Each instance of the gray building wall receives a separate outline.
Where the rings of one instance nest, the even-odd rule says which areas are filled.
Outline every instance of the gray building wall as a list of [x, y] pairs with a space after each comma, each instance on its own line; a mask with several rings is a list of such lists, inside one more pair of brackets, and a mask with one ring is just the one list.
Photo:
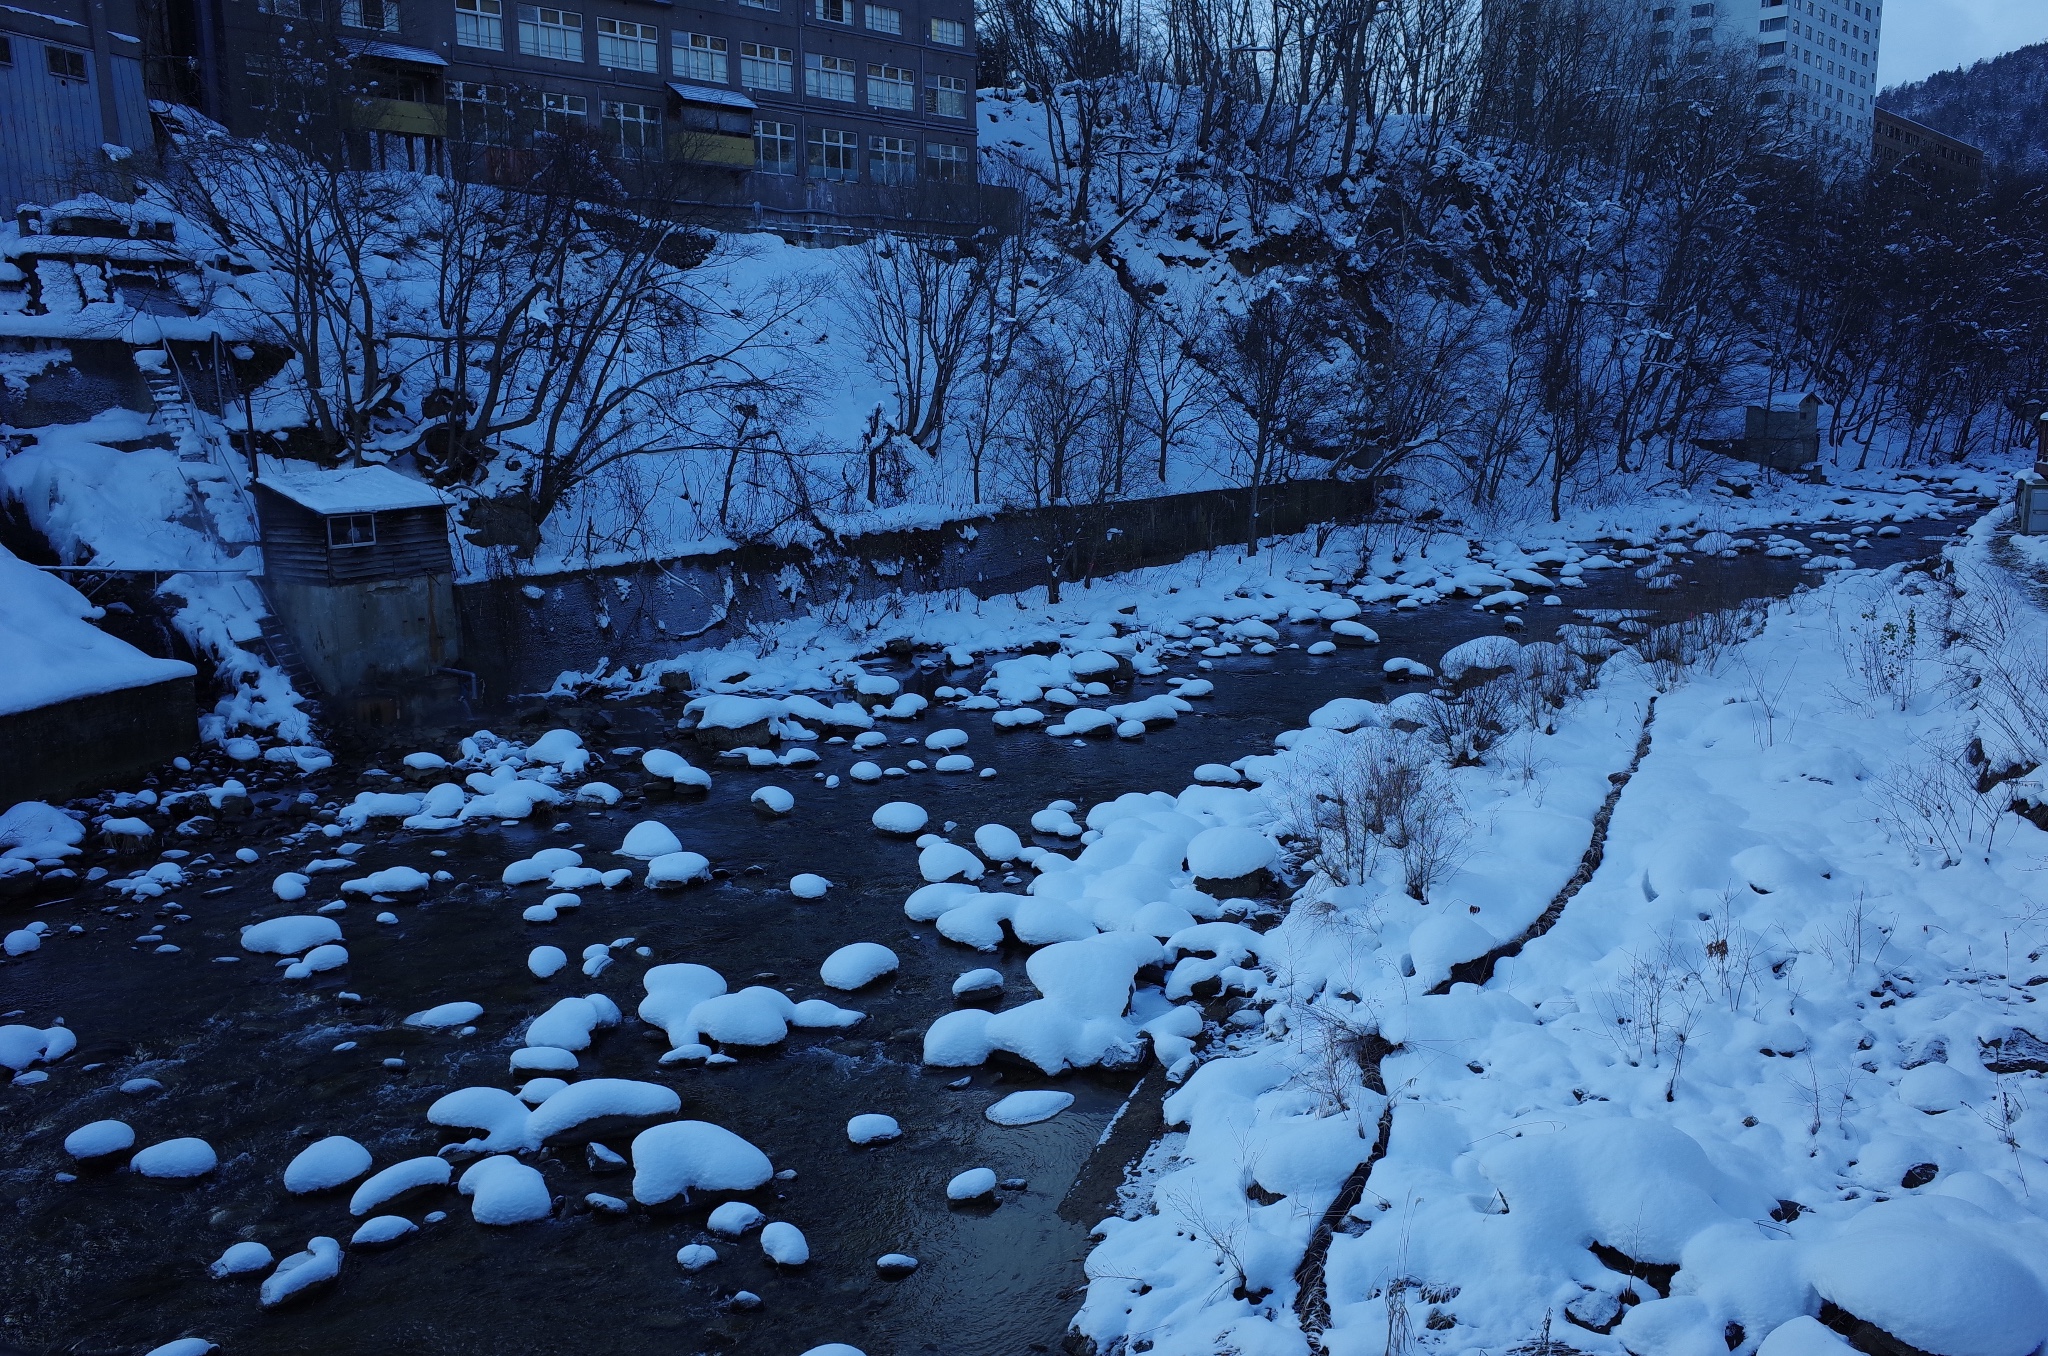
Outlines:
[[[110, 164], [102, 146], [110, 144], [148, 151], [152, 138], [143, 86], [141, 28], [133, 0], [25, 0], [0, 6], [0, 210], [10, 214], [22, 201], [51, 202], [96, 183], [95, 172]], [[72, 78], [69, 69], [82, 70], [82, 78]]]

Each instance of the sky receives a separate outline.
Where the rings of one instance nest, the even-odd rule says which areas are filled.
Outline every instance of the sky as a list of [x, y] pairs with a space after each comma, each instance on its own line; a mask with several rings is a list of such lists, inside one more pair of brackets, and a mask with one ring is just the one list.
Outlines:
[[1931, 74], [2048, 39], [2048, 0], [1889, 0], [1884, 5], [1879, 57], [1879, 84], [1881, 88], [1920, 80]]

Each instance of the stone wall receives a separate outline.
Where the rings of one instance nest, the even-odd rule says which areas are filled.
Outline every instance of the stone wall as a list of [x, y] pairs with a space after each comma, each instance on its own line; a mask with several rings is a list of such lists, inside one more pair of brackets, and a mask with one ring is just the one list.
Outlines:
[[113, 785], [128, 784], [149, 769], [191, 749], [197, 742], [197, 710], [193, 678], [189, 676], [77, 699], [0, 717], [0, 806], [24, 799], [60, 800]]

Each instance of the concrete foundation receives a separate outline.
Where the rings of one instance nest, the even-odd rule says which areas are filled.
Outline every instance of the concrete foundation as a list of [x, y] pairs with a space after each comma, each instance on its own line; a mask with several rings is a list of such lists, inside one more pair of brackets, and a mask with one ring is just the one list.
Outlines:
[[193, 677], [186, 676], [0, 716], [0, 806], [24, 799], [60, 800], [126, 782], [173, 757], [191, 751], [197, 743], [197, 711]]
[[270, 578], [265, 593], [297, 643], [302, 658], [322, 688], [330, 694], [350, 694], [417, 683], [454, 661], [459, 651], [459, 629], [451, 573], [437, 573], [336, 584], [315, 584]]

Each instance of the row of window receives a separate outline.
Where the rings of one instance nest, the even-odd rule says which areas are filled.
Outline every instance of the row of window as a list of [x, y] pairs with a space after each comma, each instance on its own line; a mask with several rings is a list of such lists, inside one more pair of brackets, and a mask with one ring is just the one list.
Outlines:
[[[544, 6], [516, 4], [517, 41], [522, 54], [580, 63], [583, 59], [584, 15], [580, 12]], [[653, 24], [600, 17], [596, 20], [599, 64], [616, 69], [658, 72], [660, 30]], [[504, 0], [455, 0], [457, 46], [504, 51]], [[396, 32], [396, 0], [344, 0], [344, 22], [360, 27], [384, 27]], [[932, 43], [958, 47], [966, 45], [966, 28], [962, 21], [933, 18], [928, 23]], [[892, 7], [865, 5], [870, 30], [895, 35], [902, 34], [902, 11]], [[851, 0], [815, 0], [821, 10], [834, 4], [851, 14]], [[300, 4], [301, 0], [262, 0], [269, 7]], [[690, 34], [676, 34], [678, 48]], [[830, 21], [851, 23], [850, 18]]]
[[[801, 139], [798, 124], [763, 118], [751, 123], [756, 168], [770, 174], [796, 175], [803, 166], [812, 178], [903, 185], [918, 178], [918, 147], [915, 138], [873, 134], [866, 138], [866, 166], [862, 166], [862, 137], [854, 131], [814, 127]], [[447, 99], [458, 136], [476, 142], [503, 143], [509, 139], [513, 113], [508, 87], [495, 84], [454, 80], [448, 82]], [[606, 143], [628, 156], [660, 153], [665, 147], [664, 115], [660, 106], [627, 100], [599, 99], [599, 128]], [[591, 102], [585, 95], [542, 91], [536, 107], [541, 130], [560, 134], [588, 128]], [[968, 183], [974, 180], [971, 148], [930, 140], [924, 144], [924, 178], [937, 183]], [[744, 122], [735, 134], [744, 134]]]
[[[45, 68], [50, 76], [67, 83], [89, 83], [87, 55], [81, 51], [45, 43]], [[0, 35], [0, 67], [12, 67], [15, 63], [12, 39], [6, 35]]]
[[[582, 13], [535, 5], [517, 5], [517, 43], [521, 54], [581, 64], [584, 54]], [[605, 69], [660, 74], [660, 33], [656, 25], [599, 16], [596, 21], [598, 64]], [[676, 30], [671, 35], [671, 70], [678, 79], [718, 86], [728, 84], [732, 44], [724, 36]], [[737, 45], [739, 84], [768, 93], [795, 93], [794, 50], [768, 43], [741, 41]], [[855, 104], [860, 65], [851, 57], [807, 53], [804, 59], [804, 92], [808, 97]], [[875, 109], [911, 111], [918, 106], [915, 71], [886, 63], [866, 63], [866, 104]], [[456, 0], [458, 46], [502, 51], [501, 0]], [[932, 75], [925, 79], [923, 107], [927, 115], [964, 119], [969, 116], [968, 84], [964, 77]]]

